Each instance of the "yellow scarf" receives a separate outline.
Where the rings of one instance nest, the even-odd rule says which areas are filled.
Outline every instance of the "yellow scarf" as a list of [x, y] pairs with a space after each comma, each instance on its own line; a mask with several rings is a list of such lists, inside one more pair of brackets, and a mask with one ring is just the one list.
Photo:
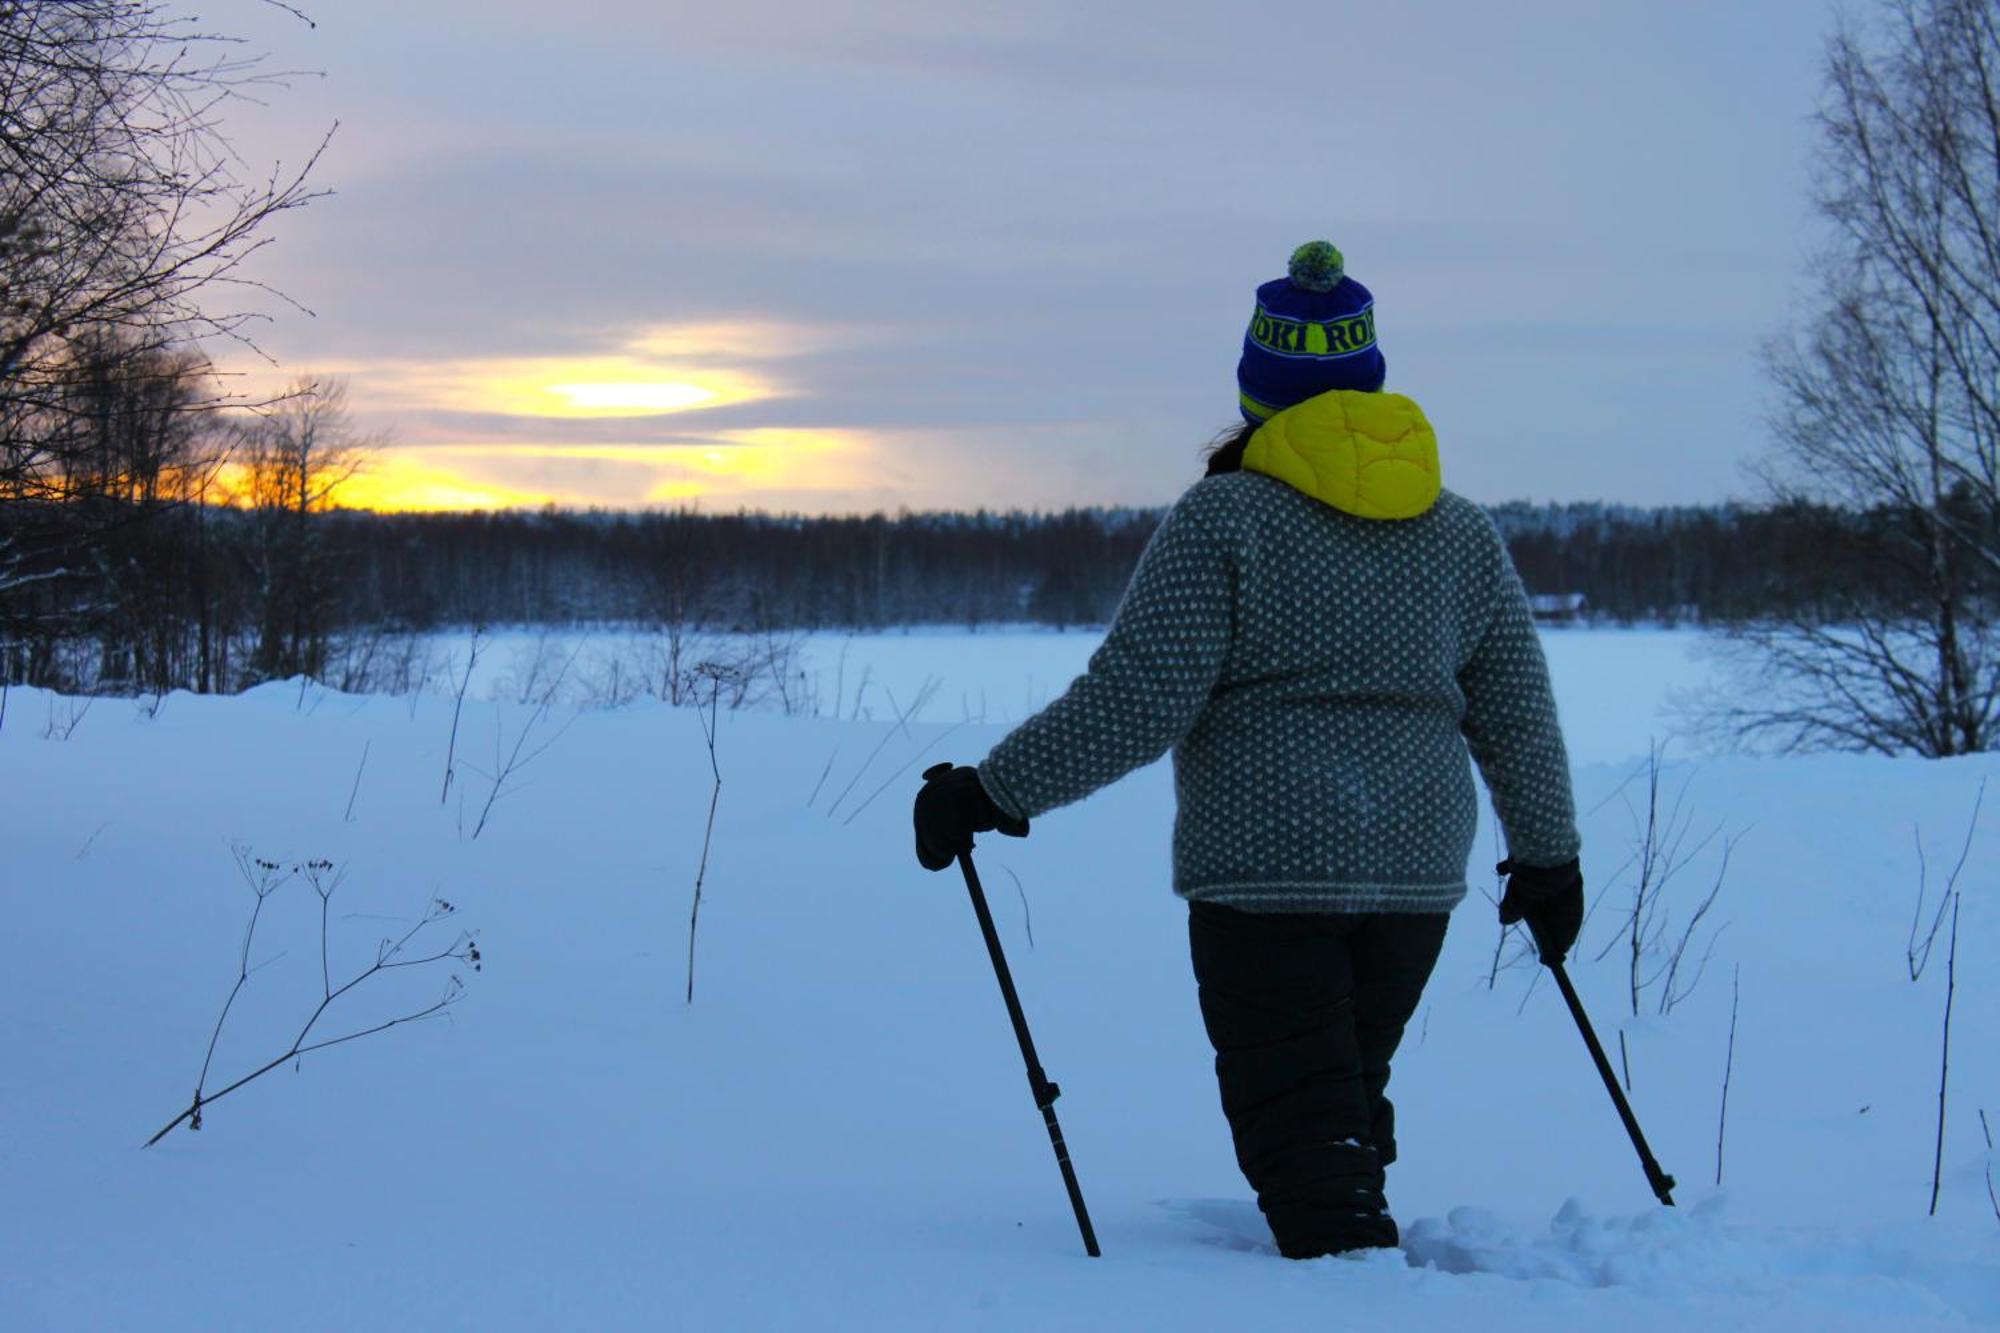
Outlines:
[[1413, 518], [1429, 510], [1440, 494], [1441, 478], [1435, 433], [1416, 402], [1399, 394], [1338, 390], [1321, 394], [1274, 415], [1255, 432], [1244, 453], [1243, 468], [1278, 478], [1304, 493], [1345, 512], [1364, 518], [1391, 520]]

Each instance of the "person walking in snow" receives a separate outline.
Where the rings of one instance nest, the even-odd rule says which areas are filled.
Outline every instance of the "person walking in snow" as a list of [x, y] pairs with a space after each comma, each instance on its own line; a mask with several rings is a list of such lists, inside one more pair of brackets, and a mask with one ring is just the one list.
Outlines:
[[1025, 836], [1031, 821], [1173, 751], [1176, 799], [1172, 888], [1188, 905], [1193, 968], [1235, 1154], [1285, 1257], [1304, 1258], [1399, 1242], [1384, 1192], [1384, 1168], [1397, 1158], [1389, 1064], [1439, 955], [1450, 911], [1463, 899], [1478, 810], [1468, 755], [1484, 777], [1509, 847], [1501, 921], [1527, 920], [1549, 962], [1573, 945], [1584, 911], [1568, 760], [1526, 595], [1495, 526], [1478, 506], [1442, 488], [1435, 435], [1415, 401], [1387, 391], [1372, 297], [1329, 242], [1313, 241], [1292, 254], [1287, 276], [1261, 285], [1237, 371], [1243, 425], [1211, 451], [1206, 474], [1171, 509], [1143, 553], [1104, 641], [1066, 693], [1007, 735], [977, 767], [958, 767], [924, 785], [913, 811], [919, 862], [945, 869], [985, 830]]

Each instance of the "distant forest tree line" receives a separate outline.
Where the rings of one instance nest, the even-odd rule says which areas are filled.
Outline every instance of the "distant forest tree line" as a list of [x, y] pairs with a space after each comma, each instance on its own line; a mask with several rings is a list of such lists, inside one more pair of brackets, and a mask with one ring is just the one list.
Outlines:
[[[341, 580], [341, 629], [389, 622], [414, 628], [471, 623], [687, 622], [734, 631], [868, 629], [920, 624], [1092, 626], [1107, 623], [1162, 510], [1090, 508], [1053, 513], [909, 513], [860, 517], [795, 517], [751, 513], [522, 511], [461, 514], [326, 514], [322, 523], [327, 564]], [[1803, 506], [1780, 510], [1725, 506], [1647, 509], [1599, 504], [1532, 505], [1516, 502], [1491, 510], [1530, 592], [1582, 594], [1591, 620], [1610, 623], [1731, 621], [1804, 606], [1819, 594], [1834, 549], [1866, 550], [1871, 530], [1887, 521]], [[1841, 561], [1843, 578], [1864, 577], [1865, 561]]]
[[[15, 559], [0, 587], [0, 679], [79, 692], [223, 692], [296, 675], [362, 686], [387, 644], [458, 625], [620, 623], [680, 631], [771, 633], [926, 625], [1099, 625], [1108, 621], [1161, 511], [1086, 508], [1058, 513], [914, 513], [850, 517], [557, 510], [386, 515], [331, 507], [360, 455], [335, 386], [318, 386], [204, 439], [174, 407], [157, 364], [122, 391], [104, 379], [100, 435], [69, 455], [92, 465], [80, 482], [57, 494], [5, 496], [0, 518]], [[1638, 508], [1600, 504], [1511, 504], [1491, 511], [1531, 593], [1581, 594], [1592, 622], [1731, 623], [1779, 614], [1806, 615], [1835, 588], [1846, 599], [1875, 578], [1880, 600], [1897, 595], [1882, 563], [1896, 517], [1811, 506]], [[84, 522], [92, 535], [86, 550], [67, 538]]]

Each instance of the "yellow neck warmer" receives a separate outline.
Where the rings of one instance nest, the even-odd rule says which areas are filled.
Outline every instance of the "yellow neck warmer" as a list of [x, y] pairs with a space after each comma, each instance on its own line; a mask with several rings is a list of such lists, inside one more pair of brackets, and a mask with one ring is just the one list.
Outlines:
[[1370, 519], [1396, 520], [1417, 517], [1432, 507], [1441, 492], [1441, 478], [1435, 433], [1416, 402], [1399, 394], [1338, 390], [1321, 394], [1274, 415], [1255, 432], [1244, 453], [1243, 469], [1270, 475], [1343, 512]]

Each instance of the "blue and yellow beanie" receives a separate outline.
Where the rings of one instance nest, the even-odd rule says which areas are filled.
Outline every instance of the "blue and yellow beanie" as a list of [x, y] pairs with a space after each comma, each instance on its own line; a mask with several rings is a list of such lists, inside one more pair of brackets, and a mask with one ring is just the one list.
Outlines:
[[1241, 412], [1248, 423], [1259, 424], [1284, 409], [1331, 390], [1380, 391], [1386, 376], [1386, 363], [1377, 345], [1373, 297], [1366, 287], [1345, 274], [1342, 253], [1326, 241], [1311, 241], [1292, 252], [1287, 276], [1261, 285], [1237, 370]]

